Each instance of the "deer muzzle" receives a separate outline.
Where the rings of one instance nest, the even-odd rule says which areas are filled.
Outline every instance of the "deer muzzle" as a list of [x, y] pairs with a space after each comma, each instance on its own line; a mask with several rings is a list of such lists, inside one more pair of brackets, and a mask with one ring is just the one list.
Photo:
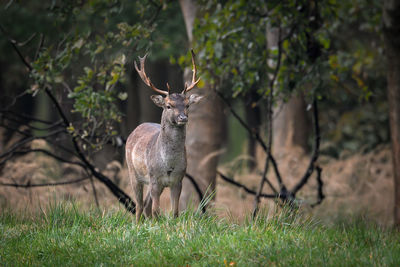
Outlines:
[[183, 114], [179, 114], [181, 115], [178, 115], [177, 120], [178, 121], [176, 121], [178, 125], [183, 125], [187, 123], [188, 119], [189, 118], [185, 115]]

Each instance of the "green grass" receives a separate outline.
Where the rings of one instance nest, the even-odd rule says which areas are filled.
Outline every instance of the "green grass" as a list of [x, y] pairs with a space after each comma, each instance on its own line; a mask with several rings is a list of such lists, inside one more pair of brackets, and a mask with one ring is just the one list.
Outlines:
[[137, 226], [131, 216], [121, 211], [111, 211], [107, 214], [96, 211], [86, 212], [79, 211], [74, 205], [58, 204], [49, 208], [47, 212], [34, 215], [17, 215], [10, 212], [0, 214], [0, 266], [18, 266], [22, 265], [49, 266], [77, 266], [108, 265], [127, 266], [223, 266], [227, 265], [244, 266], [364, 266], [400, 266], [400, 233], [393, 230], [383, 228], [357, 220], [350, 223], [340, 223], [328, 227], [312, 220], [307, 220], [295, 215], [291, 216], [285, 212], [267, 222], [262, 215], [255, 222], [249, 221], [237, 224], [209, 215], [204, 217], [192, 212], [185, 213], [177, 219], [162, 217], [159, 221], [147, 220]]

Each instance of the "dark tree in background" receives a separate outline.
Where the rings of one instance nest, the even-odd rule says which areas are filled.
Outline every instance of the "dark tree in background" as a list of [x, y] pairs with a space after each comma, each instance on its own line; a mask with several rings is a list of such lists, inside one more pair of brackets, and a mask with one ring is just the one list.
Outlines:
[[[212, 89], [210, 83], [204, 83], [201, 87], [195, 89], [191, 92], [204, 96], [204, 99], [198, 104], [191, 107], [190, 118], [187, 128], [186, 145], [188, 161], [187, 164], [187, 173], [193, 176], [198, 184], [203, 193], [211, 193], [215, 190], [217, 165], [225, 135], [226, 121], [225, 115], [223, 111], [223, 103], [218, 97]], [[197, 36], [193, 36], [193, 28], [198, 9], [196, 1], [190, 0], [180, 0], [181, 9], [184, 16], [187, 34], [189, 40], [189, 44], [193, 44]], [[190, 202], [194, 204], [197, 199], [193, 186], [188, 180], [184, 180], [181, 200], [180, 205], [184, 210]], [[191, 73], [191, 69], [186, 69], [185, 81], [190, 82]]]
[[395, 191], [395, 201], [394, 220], [397, 227], [400, 227], [400, 1], [390, 0], [385, 0], [383, 8], [383, 16], [384, 32], [387, 63], [387, 89], [389, 105], [389, 112], [392, 146], [393, 168]]

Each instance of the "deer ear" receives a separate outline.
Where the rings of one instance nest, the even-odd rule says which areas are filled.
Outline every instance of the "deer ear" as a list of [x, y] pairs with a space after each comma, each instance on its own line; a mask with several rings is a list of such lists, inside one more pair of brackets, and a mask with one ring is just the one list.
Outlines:
[[164, 107], [165, 102], [163, 97], [160, 95], [151, 95], [151, 97], [150, 97], [153, 102], [158, 106], [160, 107]]
[[193, 95], [190, 95], [189, 99], [189, 103], [190, 105], [198, 102], [204, 97], [202, 96], [200, 96], [196, 94], [191, 94]]

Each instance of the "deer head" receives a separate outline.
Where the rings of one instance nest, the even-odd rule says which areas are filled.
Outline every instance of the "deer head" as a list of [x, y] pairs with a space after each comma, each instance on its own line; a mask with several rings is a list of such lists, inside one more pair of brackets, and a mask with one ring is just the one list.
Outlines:
[[[134, 62], [135, 68], [138, 73], [145, 84], [153, 90], [160, 95], [152, 95], [151, 98], [154, 103], [159, 107], [163, 108], [162, 121], [166, 121], [172, 125], [177, 126], [182, 126], [186, 124], [188, 120], [188, 110], [190, 105], [199, 101], [203, 97], [196, 94], [186, 95], [187, 91], [188, 92], [196, 86], [200, 79], [200, 78], [196, 80], [196, 72], [195, 55], [192, 49], [191, 51], [193, 70], [192, 82], [188, 85], [186, 82], [184, 89], [181, 93], [170, 93], [170, 87], [168, 83], [167, 84], [168, 91], [158, 89], [154, 86], [145, 72], [145, 62], [147, 54], [143, 57], [139, 57], [140, 65], [140, 70], [138, 67], [136, 61]], [[165, 97], [161, 96], [164, 95]]]

